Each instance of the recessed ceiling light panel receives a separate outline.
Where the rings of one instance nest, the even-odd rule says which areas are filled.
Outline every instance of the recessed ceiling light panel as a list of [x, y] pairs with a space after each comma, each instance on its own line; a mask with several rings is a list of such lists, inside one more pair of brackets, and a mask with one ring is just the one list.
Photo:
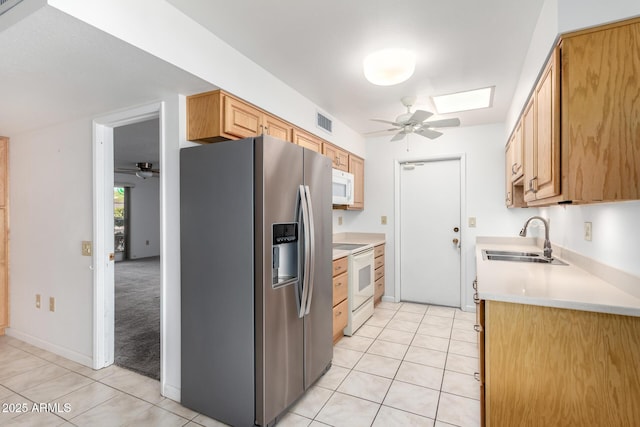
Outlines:
[[405, 81], [411, 77], [415, 70], [416, 57], [414, 53], [405, 49], [384, 49], [369, 54], [363, 61], [364, 74], [367, 80], [376, 85], [385, 86], [394, 85]]
[[493, 97], [495, 86], [489, 87], [462, 92], [432, 97], [433, 102], [436, 109], [439, 114], [444, 114], [471, 110], [491, 107], [492, 105]]

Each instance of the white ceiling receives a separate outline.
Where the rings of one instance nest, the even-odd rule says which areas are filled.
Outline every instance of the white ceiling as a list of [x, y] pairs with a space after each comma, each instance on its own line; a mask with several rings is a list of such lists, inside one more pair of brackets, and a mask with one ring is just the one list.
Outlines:
[[[405, 112], [399, 98], [408, 95], [418, 96], [417, 107], [433, 111], [429, 96], [456, 92], [490, 86], [496, 86], [493, 108], [456, 114], [464, 125], [504, 122], [536, 22], [544, 0], [331, 0], [315, 1], [283, 0], [258, 1], [252, 0], [167, 0], [239, 51], [314, 102], [331, 115], [341, 120], [358, 132], [367, 132], [382, 129], [389, 126], [371, 122], [370, 118], [392, 119]], [[408, 48], [416, 52], [418, 59], [415, 75], [405, 83], [389, 87], [374, 86], [364, 79], [361, 65], [364, 56], [374, 50], [396, 46]]]

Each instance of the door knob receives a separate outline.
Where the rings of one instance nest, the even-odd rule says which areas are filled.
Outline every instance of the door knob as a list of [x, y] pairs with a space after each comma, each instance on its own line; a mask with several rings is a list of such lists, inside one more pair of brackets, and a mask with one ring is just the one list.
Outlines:
[[459, 227], [454, 227], [453, 230], [455, 232], [459, 232]]
[[459, 240], [460, 239], [454, 238], [453, 241], [454, 244], [458, 244]]

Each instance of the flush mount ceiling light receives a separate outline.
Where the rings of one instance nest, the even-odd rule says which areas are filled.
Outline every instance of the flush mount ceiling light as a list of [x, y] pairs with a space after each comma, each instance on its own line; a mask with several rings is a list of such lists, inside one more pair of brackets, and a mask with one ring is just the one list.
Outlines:
[[462, 92], [432, 97], [433, 102], [436, 109], [439, 114], [443, 114], [485, 108], [492, 106], [493, 96], [495, 86], [489, 87]]
[[369, 54], [363, 61], [364, 74], [367, 80], [375, 85], [384, 86], [388, 86], [397, 84], [407, 80], [413, 75], [415, 69], [416, 55], [410, 51], [405, 49], [384, 49]]

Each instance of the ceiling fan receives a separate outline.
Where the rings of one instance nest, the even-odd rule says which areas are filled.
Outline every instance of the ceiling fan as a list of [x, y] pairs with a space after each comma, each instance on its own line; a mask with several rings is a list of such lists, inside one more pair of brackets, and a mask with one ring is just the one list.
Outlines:
[[118, 168], [114, 171], [118, 173], [134, 174], [138, 177], [143, 179], [150, 178], [154, 176], [158, 176], [160, 172], [159, 169], [153, 169], [153, 164], [148, 162], [139, 162], [135, 164], [137, 169]]
[[424, 110], [417, 110], [412, 113], [411, 108], [416, 101], [416, 97], [405, 97], [401, 98], [402, 104], [407, 108], [407, 112], [398, 116], [395, 121], [390, 121], [379, 119], [370, 119], [374, 121], [391, 124], [397, 127], [390, 129], [386, 131], [400, 131], [390, 140], [393, 141], [401, 140], [406, 134], [415, 133], [419, 135], [430, 139], [434, 139], [442, 135], [442, 133], [432, 128], [452, 127], [459, 126], [461, 121], [457, 118], [443, 119], [439, 120], [425, 121], [434, 114]]

